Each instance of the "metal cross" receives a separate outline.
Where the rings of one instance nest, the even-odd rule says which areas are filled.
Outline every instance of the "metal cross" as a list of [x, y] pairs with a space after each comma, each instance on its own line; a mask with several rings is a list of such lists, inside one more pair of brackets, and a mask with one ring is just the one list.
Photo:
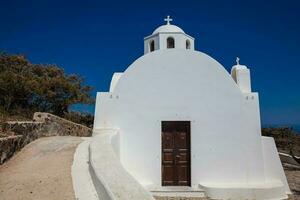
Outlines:
[[168, 14], [167, 18], [166, 18], [163, 20], [167, 22], [167, 25], [170, 25], [170, 22], [174, 20], [173, 19], [172, 20]]

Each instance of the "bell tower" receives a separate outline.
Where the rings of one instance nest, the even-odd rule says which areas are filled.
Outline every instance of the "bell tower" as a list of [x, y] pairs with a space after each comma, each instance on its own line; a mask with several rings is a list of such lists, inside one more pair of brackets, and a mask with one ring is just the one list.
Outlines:
[[168, 17], [163, 20], [167, 23], [166, 24], [159, 27], [152, 33], [153, 34], [144, 38], [144, 54], [146, 54], [157, 50], [166, 49], [179, 49], [194, 50], [194, 38], [186, 34], [182, 29], [177, 26], [171, 24], [172, 20], [169, 15]]
[[243, 93], [251, 93], [251, 85], [250, 70], [244, 65], [240, 65], [240, 60], [238, 56], [236, 59], [236, 65], [233, 66], [231, 70], [231, 75], [233, 79], [236, 83], [240, 89]]

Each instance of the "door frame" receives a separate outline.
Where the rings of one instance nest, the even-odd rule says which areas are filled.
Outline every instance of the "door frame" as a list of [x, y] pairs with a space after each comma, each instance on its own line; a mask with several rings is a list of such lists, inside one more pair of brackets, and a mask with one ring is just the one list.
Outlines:
[[[189, 128], [188, 129], [187, 133], [188, 141], [187, 140], [188, 146], [188, 159], [189, 157], [188, 164], [188, 184], [185, 186], [191, 187], [191, 180], [192, 182], [191, 172], [192, 168], [191, 163], [192, 165], [191, 156], [191, 150], [192, 152], [191, 145], [191, 127], [192, 123], [191, 120], [161, 120], [160, 126], [161, 130], [161, 164], [160, 162], [161, 168], [161, 176], [160, 174], [161, 180], [161, 185], [163, 186], [167, 186], [165, 185], [164, 184], [163, 167], [163, 131], [163, 123], [166, 122], [183, 122], [187, 123]], [[180, 188], [180, 185], [172, 185], [175, 186], [179, 186]]]

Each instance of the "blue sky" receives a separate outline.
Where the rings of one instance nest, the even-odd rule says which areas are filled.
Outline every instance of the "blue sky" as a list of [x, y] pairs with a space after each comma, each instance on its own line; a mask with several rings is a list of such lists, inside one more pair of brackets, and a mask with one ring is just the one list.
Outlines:
[[[155, 28], [164, 23], [163, 18], [168, 14], [174, 19], [173, 23], [179, 26], [187, 33], [194, 37], [196, 41], [196, 49], [208, 54], [220, 62], [229, 71], [238, 55], [241, 59], [241, 63], [247, 65], [251, 70], [253, 90], [259, 92], [262, 118], [262, 124], [300, 124], [300, 68], [298, 60], [300, 56], [299, 46], [300, 42], [300, 1], [259, 1], [255, 0], [249, 1], [212, 0], [202, 1], [198, 0], [192, 1], [98, 1], [29, 0], [23, 1], [9, 0], [0, 0], [0, 49], [12, 53], [20, 53], [25, 55], [34, 63], [47, 63], [56, 64], [64, 68], [66, 72], [80, 74], [86, 78], [86, 83], [95, 88], [93, 95], [98, 91], [107, 91], [113, 71], [124, 71], [132, 62], [143, 54], [143, 37], [150, 35]], [[78, 106], [77, 109], [93, 112], [93, 107]]]

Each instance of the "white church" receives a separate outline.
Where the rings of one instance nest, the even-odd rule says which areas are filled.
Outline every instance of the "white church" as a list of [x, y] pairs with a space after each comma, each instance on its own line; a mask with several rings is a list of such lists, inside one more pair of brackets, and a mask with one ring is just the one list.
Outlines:
[[165, 24], [154, 30], [152, 34], [144, 38], [144, 55], [137, 59], [123, 72], [117, 72], [113, 74], [108, 92], [97, 92], [93, 138], [89, 147], [92, 179], [100, 199], [114, 199], [133, 200], [152, 199], [154, 194], [167, 196], [174, 194], [184, 196], [192, 196], [203, 195], [212, 199], [287, 199], [287, 194], [291, 194], [277, 151], [273, 138], [263, 137], [261, 133], [259, 98], [258, 93], [251, 90], [250, 71], [245, 65], [241, 65], [237, 58], [237, 64], [233, 66], [230, 73], [216, 60], [205, 53], [195, 50], [195, 39], [177, 26], [171, 24], [172, 19], [168, 17]]

